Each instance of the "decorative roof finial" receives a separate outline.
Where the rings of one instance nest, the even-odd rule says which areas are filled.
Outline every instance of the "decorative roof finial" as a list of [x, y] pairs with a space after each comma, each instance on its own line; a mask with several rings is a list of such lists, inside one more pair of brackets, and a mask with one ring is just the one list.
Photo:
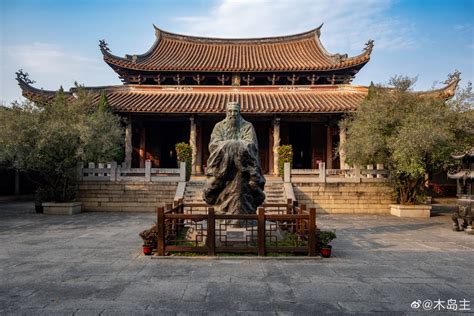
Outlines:
[[24, 83], [30, 85], [35, 83], [35, 81], [29, 78], [29, 74], [25, 72], [24, 73], [22, 69], [19, 69], [16, 73], [17, 78], [16, 79], [19, 83], [23, 82]]
[[101, 39], [103, 40], [99, 40], [99, 46], [102, 51], [110, 52], [110, 48], [109, 50], [108, 45], [106, 41], [104, 40], [106, 39]]
[[371, 53], [374, 46], [374, 40], [369, 39], [367, 43], [365, 43], [365, 46], [364, 51], [370, 54]]
[[448, 74], [448, 78], [445, 82], [444, 80], [444, 84], [448, 85], [454, 82], [456, 82], [460, 81], [460, 75], [461, 73], [457, 70], [456, 70], [452, 73]]

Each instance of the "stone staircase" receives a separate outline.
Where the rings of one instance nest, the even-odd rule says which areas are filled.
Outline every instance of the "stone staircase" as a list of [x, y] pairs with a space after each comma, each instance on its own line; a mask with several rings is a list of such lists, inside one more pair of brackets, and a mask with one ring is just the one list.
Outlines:
[[281, 178], [277, 177], [267, 176], [266, 179], [265, 191], [266, 197], [265, 203], [270, 204], [286, 204], [286, 196], [284, 188], [284, 184]]
[[186, 184], [186, 186], [184, 194], [184, 203], [185, 205], [190, 204], [194, 204], [198, 203], [201, 204], [206, 202], [203, 201], [202, 194], [203, 190], [206, 182], [204, 177], [192, 177]]
[[[283, 181], [280, 177], [266, 176], [266, 181], [265, 190], [266, 198], [265, 203], [270, 204], [286, 204], [286, 198]], [[184, 194], [184, 205], [193, 204], [200, 204], [204, 203], [202, 196], [202, 192], [206, 182], [204, 177], [193, 177], [186, 183], [186, 188]]]

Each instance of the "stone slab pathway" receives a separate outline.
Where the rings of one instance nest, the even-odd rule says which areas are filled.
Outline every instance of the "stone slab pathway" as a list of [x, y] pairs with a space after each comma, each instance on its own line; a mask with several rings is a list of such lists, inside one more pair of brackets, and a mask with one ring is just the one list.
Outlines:
[[339, 238], [334, 241], [333, 258], [318, 260], [258, 260], [238, 259], [214, 260], [152, 259], [141, 255], [141, 240], [137, 234], [155, 220], [154, 213], [84, 213], [72, 216], [48, 216], [34, 213], [33, 204], [28, 202], [0, 202], [0, 315], [140, 315], [211, 314], [292, 315], [328, 313], [345, 314], [383, 313], [404, 314], [413, 313], [431, 315], [436, 311], [410, 308], [410, 304], [417, 300], [446, 301], [450, 299], [470, 301], [469, 311], [441, 310], [455, 315], [474, 313], [474, 236], [452, 232], [448, 206], [437, 206], [431, 219], [402, 219], [390, 216], [362, 215], [318, 215], [318, 225], [324, 229], [335, 229]]

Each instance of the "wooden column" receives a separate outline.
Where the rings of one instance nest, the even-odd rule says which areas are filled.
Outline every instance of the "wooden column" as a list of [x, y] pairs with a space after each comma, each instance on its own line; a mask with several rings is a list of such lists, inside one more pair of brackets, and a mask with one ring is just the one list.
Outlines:
[[340, 169], [346, 169], [346, 155], [345, 151], [344, 146], [346, 142], [346, 132], [345, 128], [341, 127], [340, 126], [339, 133], [339, 151], [340, 165]]
[[140, 130], [140, 143], [139, 154], [140, 168], [145, 168], [146, 152], [146, 131], [145, 127], [141, 127]]
[[280, 145], [281, 140], [280, 135], [280, 118], [275, 118], [273, 121], [273, 172], [274, 176], [279, 174], [278, 161], [279, 157], [278, 152], [278, 148]]
[[328, 125], [327, 130], [326, 149], [326, 168], [328, 169], [332, 169], [333, 155], [332, 140], [332, 127]]
[[202, 123], [200, 122], [196, 122], [197, 146], [196, 166], [196, 174], [200, 175], [203, 173], [202, 166], [202, 133]]
[[192, 174], [195, 175], [196, 173], [197, 152], [197, 130], [196, 126], [195, 117], [191, 115], [190, 120], [190, 133], [189, 144], [191, 145], [192, 151]]
[[133, 149], [132, 144], [132, 126], [131, 117], [129, 117], [127, 121], [127, 124], [125, 130], [125, 159], [126, 167], [129, 168], [131, 167], [132, 157], [132, 153]]

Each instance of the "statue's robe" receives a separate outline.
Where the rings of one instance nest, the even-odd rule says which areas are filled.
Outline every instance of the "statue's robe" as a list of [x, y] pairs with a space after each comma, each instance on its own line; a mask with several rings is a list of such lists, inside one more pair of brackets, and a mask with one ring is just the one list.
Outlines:
[[206, 172], [207, 180], [206, 186], [203, 193], [203, 198], [208, 204], [217, 206], [216, 213], [221, 214], [255, 214], [257, 207], [261, 205], [265, 199], [264, 189], [265, 181], [261, 169], [258, 156], [258, 144], [256, 134], [252, 124], [240, 118], [240, 123], [236, 133], [231, 133], [225, 130], [225, 120], [217, 123], [212, 132], [209, 146], [210, 154], [207, 164]]

